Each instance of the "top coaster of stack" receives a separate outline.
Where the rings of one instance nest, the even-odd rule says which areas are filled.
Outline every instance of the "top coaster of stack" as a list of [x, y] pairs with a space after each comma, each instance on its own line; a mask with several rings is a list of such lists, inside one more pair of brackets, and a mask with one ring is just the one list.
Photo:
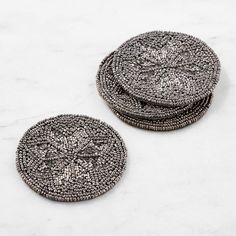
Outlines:
[[220, 63], [217, 56], [212, 49], [207, 46], [204, 42], [192, 36], [186, 34], [171, 32], [154, 31], [154, 32], [145, 33], [132, 38], [120, 46], [115, 52], [113, 60], [113, 71], [115, 77], [124, 90], [140, 100], [166, 106], [180, 106], [195, 102], [211, 94], [218, 81], [220, 72]]

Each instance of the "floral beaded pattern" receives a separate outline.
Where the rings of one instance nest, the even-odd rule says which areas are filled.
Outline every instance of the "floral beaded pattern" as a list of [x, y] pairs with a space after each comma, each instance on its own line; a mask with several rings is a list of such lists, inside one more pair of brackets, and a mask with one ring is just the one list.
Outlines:
[[113, 66], [114, 75], [120, 84], [127, 92], [140, 99], [149, 102], [170, 106], [182, 105], [195, 102], [211, 94], [218, 80], [220, 71], [220, 63], [215, 53], [203, 42], [195, 37], [180, 33], [155, 31], [143, 34], [130, 39], [118, 48], [114, 55]]
[[104, 123], [89, 117], [72, 115], [63, 115], [57, 117], [48, 119], [38, 123], [37, 125], [28, 130], [20, 142], [17, 152], [17, 167], [20, 174], [27, 184], [33, 189], [44, 196], [54, 200], [63, 201], [77, 201], [90, 199], [100, 195], [110, 189], [119, 179], [125, 168], [126, 150], [123, 142], [118, 134], [109, 126]]
[[192, 103], [185, 106], [173, 107], [166, 107], [144, 102], [128, 94], [119, 84], [113, 74], [112, 67], [113, 57], [114, 53], [112, 53], [104, 59], [100, 66], [97, 76], [97, 85], [99, 93], [110, 106], [119, 111], [128, 115], [141, 118], [147, 118], [158, 119], [163, 118], [172, 117], [182, 112], [192, 106]]

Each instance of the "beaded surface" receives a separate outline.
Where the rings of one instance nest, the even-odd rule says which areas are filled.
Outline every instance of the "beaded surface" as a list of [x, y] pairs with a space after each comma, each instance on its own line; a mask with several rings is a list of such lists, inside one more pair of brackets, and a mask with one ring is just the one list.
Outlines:
[[97, 76], [97, 84], [98, 90], [100, 94], [107, 103], [116, 110], [120, 112], [128, 115], [134, 117], [150, 119], [150, 118], [154, 119], [158, 119], [163, 118], [172, 117], [179, 114], [193, 105], [189, 104], [185, 106], [173, 107], [166, 107], [148, 103], [142, 101], [130, 95], [122, 88], [114, 77], [112, 69], [113, 55], [115, 53], [112, 53], [104, 59], [100, 66]]
[[218, 81], [220, 70], [220, 63], [215, 53], [202, 41], [192, 36], [185, 34], [173, 32], [155, 31], [136, 36], [127, 41], [118, 48], [115, 52], [113, 60], [113, 72], [115, 77], [124, 90], [135, 97], [147, 102], [151, 102], [159, 105], [174, 106], [180, 106], [197, 101], [211, 94]]
[[76, 201], [92, 199], [104, 193], [113, 187], [120, 178], [125, 168], [127, 152], [124, 143], [119, 135], [115, 130], [105, 123], [95, 119], [86, 116], [72, 115], [61, 115], [56, 117], [44, 120], [38, 123], [27, 131], [20, 142], [17, 151], [16, 163], [18, 171], [26, 183], [34, 190], [40, 194], [50, 199], [60, 201]]
[[155, 120], [136, 119], [134, 118], [121, 113], [111, 108], [114, 113], [123, 121], [128, 124], [139, 128], [156, 131], [169, 131], [185, 127], [199, 120], [205, 113], [208, 109], [211, 103], [212, 99], [212, 95], [210, 95], [205, 98], [193, 104], [193, 106], [189, 109], [185, 111], [180, 115], [170, 118]]

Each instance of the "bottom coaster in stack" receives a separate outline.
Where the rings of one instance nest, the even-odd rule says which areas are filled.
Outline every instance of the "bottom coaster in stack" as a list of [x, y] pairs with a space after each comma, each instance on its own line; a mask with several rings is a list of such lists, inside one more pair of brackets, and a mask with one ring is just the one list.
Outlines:
[[117, 112], [114, 108], [110, 107], [113, 112], [123, 121], [128, 124], [139, 128], [156, 131], [169, 131], [177, 129], [182, 128], [193, 123], [197, 121], [205, 114], [209, 107], [211, 103], [213, 95], [211, 94], [205, 98], [193, 104], [193, 106], [179, 115], [172, 117], [163, 119], [155, 120], [136, 118], [127, 115], [123, 113]]

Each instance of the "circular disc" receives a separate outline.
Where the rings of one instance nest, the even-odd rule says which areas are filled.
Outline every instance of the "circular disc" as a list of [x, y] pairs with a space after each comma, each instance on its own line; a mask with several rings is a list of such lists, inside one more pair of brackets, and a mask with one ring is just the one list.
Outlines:
[[171, 118], [156, 120], [151, 120], [139, 119], [128, 116], [117, 111], [111, 108], [113, 111], [120, 119], [128, 124], [132, 125], [132, 126], [144, 129], [156, 131], [168, 131], [177, 129], [182, 128], [195, 122], [201, 118], [205, 113], [208, 109], [211, 103], [212, 97], [212, 95], [209, 95], [209, 96], [193, 104], [192, 108], [191, 108], [185, 111], [181, 114], [175, 117]]
[[139, 35], [130, 39], [118, 48], [114, 55], [113, 62], [113, 68], [114, 76], [123, 88], [130, 94], [144, 101], [150, 102], [161, 105], [172, 106], [179, 106], [195, 102], [211, 94], [219, 79], [220, 67], [220, 63], [215, 53], [202, 41], [192, 36], [185, 34], [173, 32], [167, 32], [155, 31]]
[[76, 115], [61, 115], [56, 117], [47, 119], [38, 123], [27, 131], [19, 143], [16, 162], [18, 171], [24, 180], [33, 190], [50, 199], [60, 201], [76, 201], [92, 199], [104, 193], [113, 187], [120, 178], [125, 168], [126, 158], [126, 148], [121, 138], [117, 132], [107, 124], [98, 120], [89, 117]]
[[112, 68], [113, 56], [114, 53], [112, 53], [104, 59], [100, 66], [97, 76], [97, 84], [98, 90], [100, 94], [109, 105], [119, 112], [124, 113], [130, 116], [141, 118], [152, 119], [158, 119], [163, 118], [172, 117], [182, 112], [192, 106], [192, 103], [185, 106], [173, 107], [166, 107], [148, 103], [142, 101], [134, 97], [129, 95], [119, 84], [115, 78], [113, 74]]

